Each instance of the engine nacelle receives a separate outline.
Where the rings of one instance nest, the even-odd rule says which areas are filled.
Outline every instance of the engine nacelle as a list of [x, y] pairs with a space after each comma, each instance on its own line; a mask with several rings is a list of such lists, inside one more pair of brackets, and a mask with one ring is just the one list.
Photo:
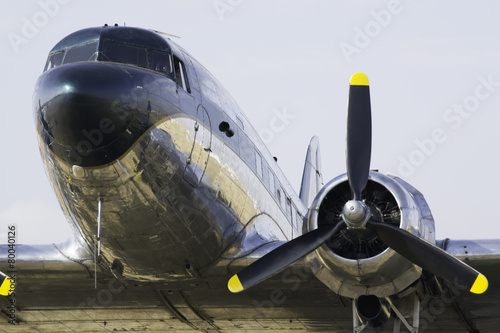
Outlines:
[[[421, 268], [409, 262], [383, 243], [374, 231], [368, 228], [354, 231], [343, 228], [307, 257], [315, 276], [337, 294], [355, 299], [362, 295], [374, 295], [381, 298], [397, 294], [405, 289], [421, 276]], [[405, 230], [434, 244], [435, 240], [435, 229], [432, 214], [422, 194], [410, 185], [399, 178], [371, 171], [367, 185], [362, 195], [374, 218], [380, 222], [394, 224]], [[322, 188], [312, 203], [305, 232], [317, 229], [319, 225], [342, 223], [341, 213], [345, 203], [353, 197], [345, 174], [332, 180]]]

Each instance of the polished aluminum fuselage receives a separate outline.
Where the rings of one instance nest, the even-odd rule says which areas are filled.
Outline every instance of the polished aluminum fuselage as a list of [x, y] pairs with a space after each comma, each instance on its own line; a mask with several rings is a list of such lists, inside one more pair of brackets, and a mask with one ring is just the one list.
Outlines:
[[[138, 280], [168, 280], [196, 276], [223, 259], [231, 261], [254, 250], [257, 245], [289, 240], [301, 233], [305, 209], [258, 136], [229, 95], [206, 70], [182, 50], [173, 49], [184, 59], [190, 79], [191, 93], [186, 92], [173, 81], [158, 73], [149, 70], [121, 64], [93, 62], [64, 65], [44, 73], [38, 81], [34, 99], [43, 161], [60, 203], [75, 230], [76, 238], [93, 252], [100, 255], [100, 266], [111, 268], [126, 277]], [[43, 122], [45, 109], [56, 103], [57, 93], [47, 97], [43, 86], [51, 83], [58, 74], [79, 66], [93, 66], [112, 67], [128, 75], [128, 83], [118, 95], [106, 97], [112, 106], [121, 108], [114, 113], [133, 112], [146, 129], [121, 155], [104, 165], [84, 166], [59, 158], [44, 138]], [[221, 122], [227, 122], [235, 135], [229, 136], [217, 128]], [[102, 217], [98, 220], [98, 201], [102, 199]]]

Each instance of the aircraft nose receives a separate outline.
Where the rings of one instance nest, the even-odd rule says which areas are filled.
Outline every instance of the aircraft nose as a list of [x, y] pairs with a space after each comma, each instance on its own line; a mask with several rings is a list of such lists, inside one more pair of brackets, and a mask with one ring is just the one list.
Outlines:
[[43, 140], [52, 151], [60, 158], [73, 165], [78, 165], [86, 167], [107, 164], [122, 155], [145, 130], [148, 124], [147, 116], [142, 117], [147, 110], [147, 101], [143, 108], [130, 98], [132, 90], [137, 87], [131, 75], [121, 67], [100, 63], [81, 63], [65, 65], [55, 68], [45, 73], [38, 84], [37, 90], [35, 94], [35, 110], [37, 119], [38, 130]]

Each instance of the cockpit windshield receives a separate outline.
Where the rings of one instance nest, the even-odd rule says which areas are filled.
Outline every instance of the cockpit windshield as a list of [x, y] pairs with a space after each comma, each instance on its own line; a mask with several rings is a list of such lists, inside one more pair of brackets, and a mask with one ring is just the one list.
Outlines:
[[73, 46], [65, 50], [60, 51], [50, 54], [46, 66], [45, 71], [58, 66], [64, 64], [83, 61], [95, 61], [97, 58], [97, 42], [92, 42], [86, 44]]
[[83, 61], [89, 61], [96, 60], [97, 56], [97, 41], [92, 43], [76, 46], [67, 50], [64, 60], [63, 64]]
[[162, 50], [150, 49], [146, 47], [128, 44], [108, 39], [101, 39], [99, 42], [95, 40], [86, 44], [66, 47], [64, 50], [59, 50], [55, 51], [50, 54], [44, 71], [65, 64], [86, 61], [104, 61], [125, 64], [147, 68], [166, 75], [173, 78], [173, 72], [172, 57], [170, 53]]
[[134, 65], [142, 67], [148, 67], [146, 50], [147, 49], [109, 40], [102, 40], [100, 47], [100, 54], [97, 60], [114, 62], [126, 64]]
[[154, 50], [148, 50], [148, 58], [149, 68], [156, 71], [163, 73], [169, 76], [173, 76], [172, 56], [167, 52]]
[[64, 60], [65, 51], [60, 51], [50, 54], [44, 71], [48, 71], [47, 70], [58, 66], [62, 64], [63, 58]]

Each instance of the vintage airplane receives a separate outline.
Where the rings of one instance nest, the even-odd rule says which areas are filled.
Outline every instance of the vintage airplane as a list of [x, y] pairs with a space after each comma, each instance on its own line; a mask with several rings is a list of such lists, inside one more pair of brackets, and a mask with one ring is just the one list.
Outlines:
[[15, 225], [10, 226], [9, 243], [0, 248], [2, 277], [0, 292], [10, 296], [0, 298], [3, 318], [0, 328], [6, 331], [95, 332], [122, 331], [171, 331], [262, 332], [266, 331], [391, 332], [497, 332], [500, 325], [499, 311], [500, 245], [499, 240], [471, 241], [435, 240], [433, 216], [422, 194], [400, 178], [370, 170], [371, 140], [371, 112], [368, 79], [363, 73], [354, 74], [350, 82], [347, 127], [347, 172], [322, 186], [318, 139], [314, 136], [307, 152], [300, 195], [296, 195], [271, 154], [229, 94], [209, 72], [182, 48], [158, 32], [138, 28], [106, 26], [76, 31], [63, 39], [50, 51], [44, 72], [38, 79], [34, 96], [34, 109], [42, 159], [61, 206], [73, 228], [75, 237], [63, 244], [32, 246], [15, 244]]

